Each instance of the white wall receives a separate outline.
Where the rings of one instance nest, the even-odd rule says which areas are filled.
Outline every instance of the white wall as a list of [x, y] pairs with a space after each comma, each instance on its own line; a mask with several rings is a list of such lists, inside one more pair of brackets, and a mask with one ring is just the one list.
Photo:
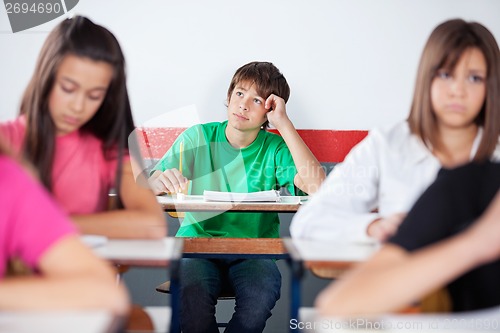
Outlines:
[[[445, 19], [457, 17], [482, 22], [500, 40], [500, 0], [423, 0], [415, 1], [393, 0], [341, 0], [321, 1], [277, 0], [233, 1], [229, 0], [209, 1], [204, 0], [178, 1], [154, 0], [133, 1], [119, 0], [81, 0], [73, 12], [85, 15], [110, 29], [118, 38], [124, 50], [128, 63], [128, 85], [136, 123], [141, 124], [164, 113], [171, 113], [156, 125], [175, 126], [184, 125], [175, 120], [171, 111], [188, 106], [199, 118], [188, 122], [224, 120], [225, 116], [224, 103], [228, 84], [235, 70], [249, 61], [262, 60], [274, 62], [288, 80], [292, 90], [288, 111], [297, 128], [334, 129], [367, 129], [404, 118], [408, 112], [413, 89], [416, 68], [423, 44], [434, 27]], [[33, 69], [38, 52], [48, 32], [60, 19], [21, 33], [11, 34], [5, 9], [0, 9], [0, 121], [13, 118], [17, 113], [20, 97]], [[182, 113], [181, 118], [186, 119], [186, 113]]]

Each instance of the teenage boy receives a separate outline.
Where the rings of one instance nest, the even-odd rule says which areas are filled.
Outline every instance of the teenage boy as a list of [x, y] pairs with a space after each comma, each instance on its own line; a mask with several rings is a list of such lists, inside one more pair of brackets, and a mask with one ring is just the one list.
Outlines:
[[[193, 126], [181, 134], [153, 170], [149, 181], [154, 193], [183, 191], [191, 179], [190, 194], [202, 194], [204, 190], [232, 192], [252, 192], [275, 189], [285, 191], [293, 195], [315, 192], [325, 177], [325, 172], [298, 134], [287, 114], [285, 105], [289, 97], [290, 89], [284, 76], [271, 62], [253, 62], [243, 66], [236, 71], [229, 86], [227, 97], [227, 120]], [[181, 325], [184, 333], [197, 332], [218, 332], [214, 314], [219, 292], [228, 288], [234, 290], [236, 298], [235, 311], [225, 332], [262, 332], [276, 302], [280, 298], [281, 276], [274, 260], [235, 260], [181, 259]], [[279, 221], [277, 213], [250, 213], [242, 214], [226, 212], [221, 214], [207, 213], [186, 213], [177, 235], [181, 237], [279, 238]], [[269, 122], [277, 129], [282, 136], [265, 131]]]

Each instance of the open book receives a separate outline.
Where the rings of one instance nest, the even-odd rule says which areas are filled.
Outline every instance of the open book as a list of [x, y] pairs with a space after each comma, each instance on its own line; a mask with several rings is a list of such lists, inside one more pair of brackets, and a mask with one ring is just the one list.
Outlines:
[[209, 191], [205, 190], [203, 195], [204, 201], [215, 201], [238, 202], [280, 202], [281, 200], [279, 192], [275, 190], [262, 191], [249, 193], [231, 192]]

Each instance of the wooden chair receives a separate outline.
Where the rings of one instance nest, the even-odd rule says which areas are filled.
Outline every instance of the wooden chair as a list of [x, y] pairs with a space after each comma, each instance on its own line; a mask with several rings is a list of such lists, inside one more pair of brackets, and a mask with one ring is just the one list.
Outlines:
[[125, 326], [125, 332], [154, 332], [155, 330], [152, 320], [146, 311], [139, 305], [133, 304], [132, 308]]

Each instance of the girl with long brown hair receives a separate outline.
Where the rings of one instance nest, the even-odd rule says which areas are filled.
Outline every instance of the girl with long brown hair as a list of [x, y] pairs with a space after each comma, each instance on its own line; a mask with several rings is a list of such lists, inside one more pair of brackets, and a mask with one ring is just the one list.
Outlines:
[[[22, 100], [20, 116], [13, 121], [0, 125], [0, 131], [16, 152], [23, 156], [37, 168], [41, 181], [76, 223], [80, 231], [85, 234], [96, 234], [117, 238], [160, 238], [166, 235], [165, 220], [152, 192], [147, 188], [139, 186], [133, 177], [131, 152], [128, 138], [134, 127], [126, 85], [125, 60], [119, 44], [111, 32], [84, 17], [77, 16], [61, 22], [48, 36], [43, 46], [33, 75]], [[109, 194], [114, 189], [119, 199], [116, 209], [108, 211]]]
[[335, 168], [312, 199], [295, 216], [291, 225], [292, 237], [332, 240], [337, 239], [351, 239], [366, 240], [367, 236], [383, 241], [396, 232], [399, 225], [416, 200], [435, 179], [440, 168], [453, 168], [471, 161], [500, 160], [500, 51], [494, 37], [482, 24], [455, 19], [440, 24], [431, 34], [424, 49], [419, 66], [412, 105], [408, 119], [388, 128], [372, 130], [366, 138], [350, 152], [343, 163]]

